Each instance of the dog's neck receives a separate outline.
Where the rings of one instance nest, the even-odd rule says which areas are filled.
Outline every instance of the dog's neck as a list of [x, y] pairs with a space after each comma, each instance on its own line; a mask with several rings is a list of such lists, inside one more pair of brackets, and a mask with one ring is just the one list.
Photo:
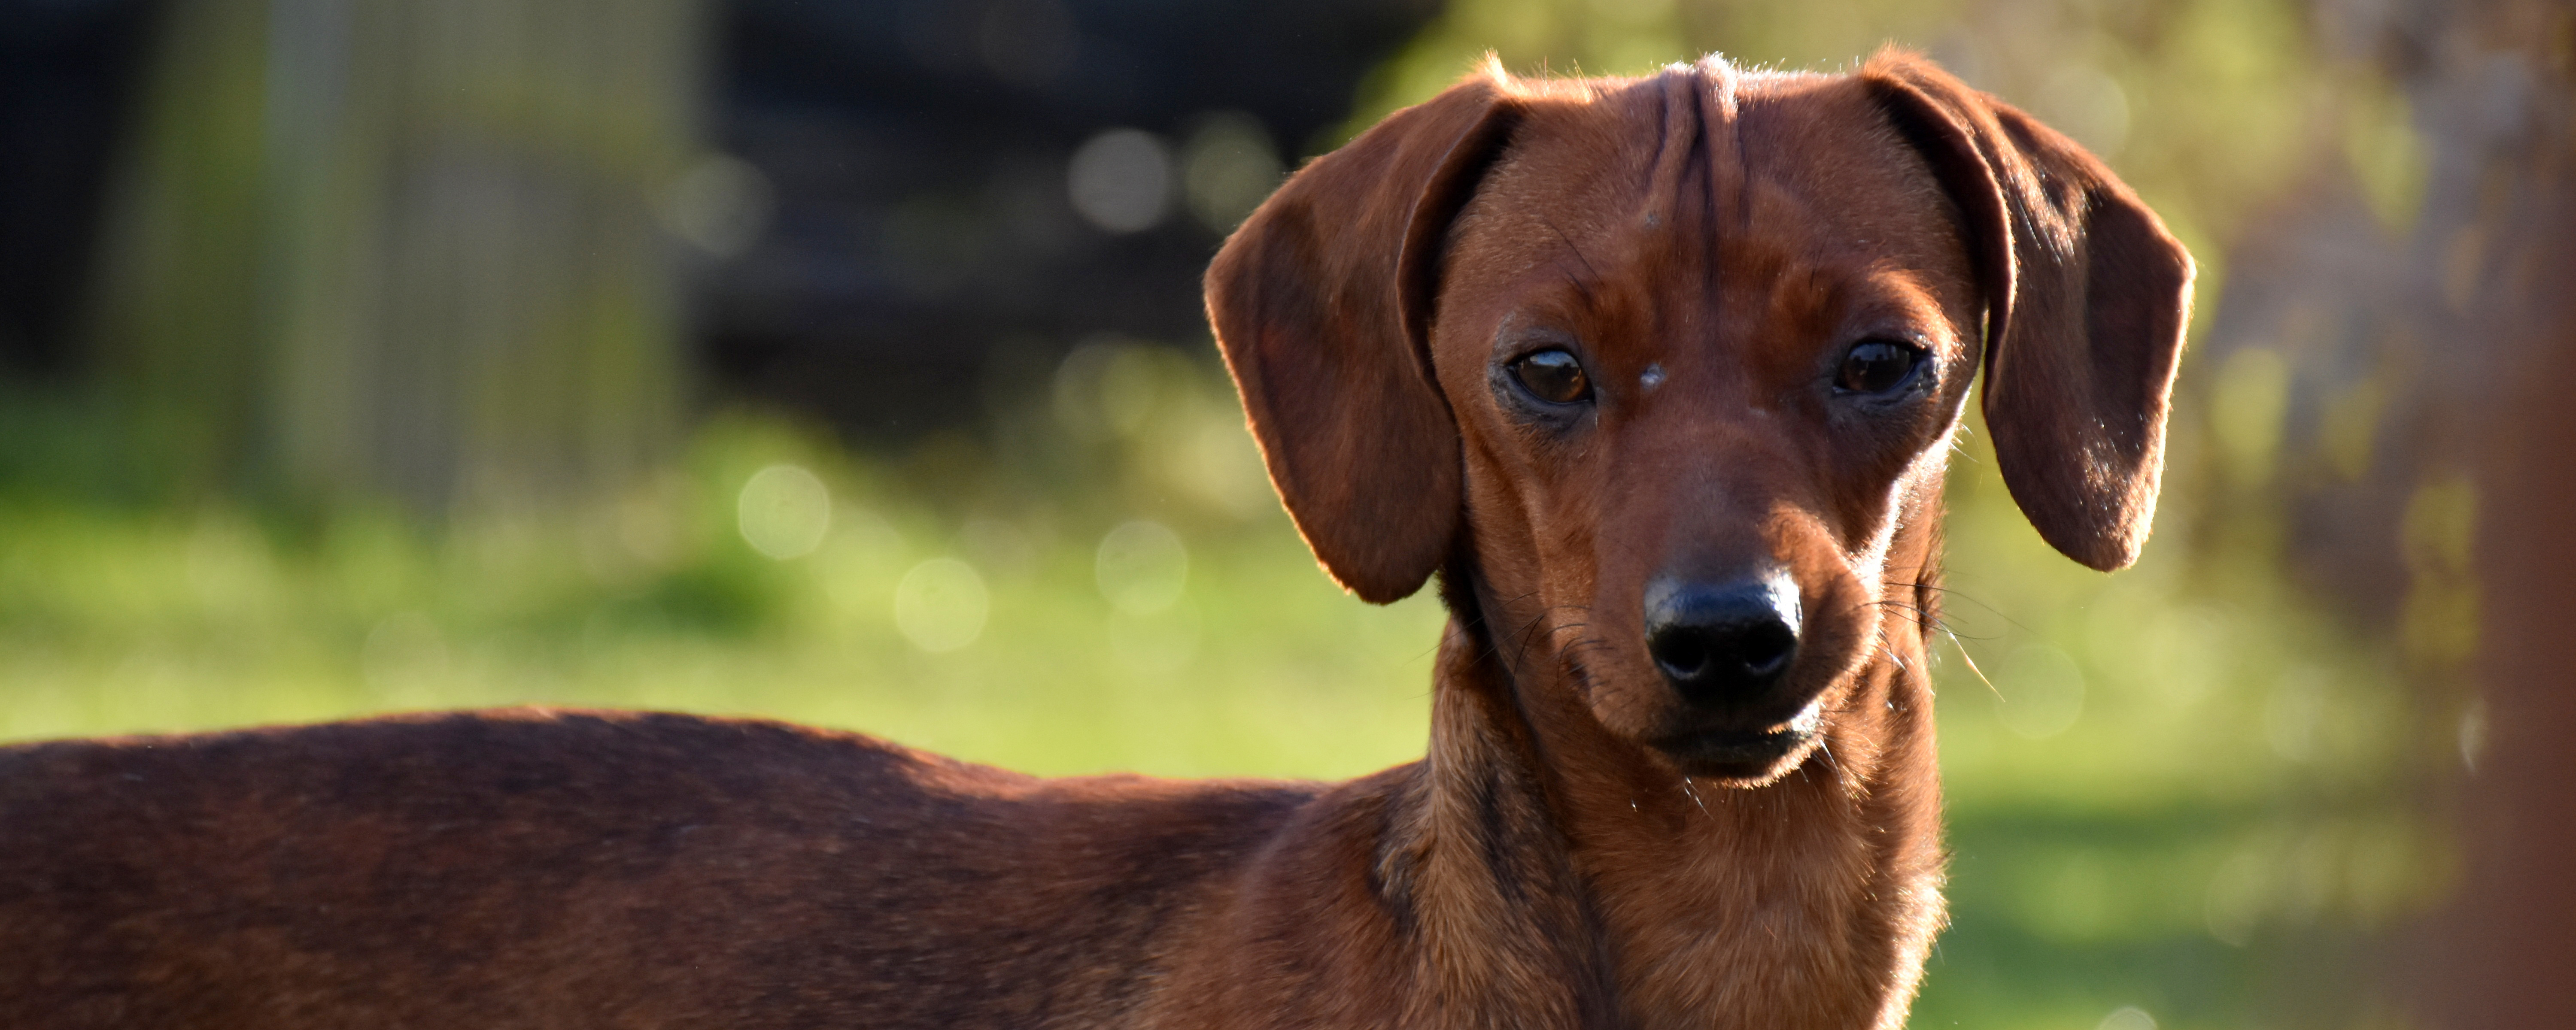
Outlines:
[[1556, 663], [1506, 662], [1485, 629], [1491, 599], [1461, 586], [1454, 568], [1448, 594], [1454, 614], [1440, 651], [1430, 752], [1380, 860], [1380, 879], [1415, 925], [1422, 1004], [1416, 1026], [1728, 1026], [1753, 1013], [1764, 1026], [1807, 1028], [1900, 1027], [1932, 935], [1942, 920], [1937, 782], [1921, 621], [1887, 618], [1885, 638], [1830, 721], [1824, 746], [1779, 781], [1750, 789], [1695, 781], [1597, 726], [1568, 685], [1539, 679], [1563, 675]]

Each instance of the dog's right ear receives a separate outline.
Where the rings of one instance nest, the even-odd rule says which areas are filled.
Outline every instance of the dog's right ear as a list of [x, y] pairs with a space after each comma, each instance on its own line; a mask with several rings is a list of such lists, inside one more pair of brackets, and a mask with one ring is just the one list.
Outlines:
[[1494, 74], [1464, 82], [1429, 102], [1397, 112], [1347, 145], [1308, 164], [1257, 209], [1220, 250], [1205, 279], [1210, 318], [1275, 488], [1318, 560], [1337, 582], [1367, 601], [1384, 604], [1413, 594], [1448, 555], [1461, 518], [1462, 474], [1458, 429], [1433, 375], [1426, 343], [1438, 263], [1448, 228], [1503, 145], [1519, 110]]

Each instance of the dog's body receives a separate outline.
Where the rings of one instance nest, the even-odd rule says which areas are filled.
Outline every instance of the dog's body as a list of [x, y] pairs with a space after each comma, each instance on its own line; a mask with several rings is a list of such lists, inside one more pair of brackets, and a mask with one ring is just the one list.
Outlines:
[[[47, 744], [0, 757], [9, 840], [49, 843], [0, 851], [0, 904], [11, 946], [0, 1007], [10, 1026], [168, 1027], [1077, 1026], [1129, 1016], [1172, 951], [1171, 933], [1214, 902], [1221, 881], [1318, 792], [1283, 785], [1205, 787], [1125, 779], [1046, 781], [921, 755], [864, 739], [773, 724], [658, 715], [561, 714], [524, 710], [143, 741], [125, 747]], [[26, 798], [29, 783], [92, 783], [83, 793]]]
[[1926, 656], [1943, 452], [1978, 365], [2003, 473], [2044, 537], [2097, 568], [2127, 564], [2145, 537], [2190, 275], [2188, 258], [2126, 189], [2073, 145], [1907, 56], [1885, 54], [1854, 76], [1744, 75], [1712, 62], [1640, 80], [1518, 82], [1492, 72], [1400, 114], [1298, 174], [1231, 239], [1209, 274], [1210, 311], [1280, 493], [1328, 572], [1370, 601], [1409, 595], [1436, 572], [1449, 610], [1426, 759], [1338, 786], [1032, 779], [791, 727], [674, 717], [496, 713], [0, 750], [0, 1020], [16, 1026], [1660, 1026], [1897, 1027], [1940, 919], [1937, 794]]

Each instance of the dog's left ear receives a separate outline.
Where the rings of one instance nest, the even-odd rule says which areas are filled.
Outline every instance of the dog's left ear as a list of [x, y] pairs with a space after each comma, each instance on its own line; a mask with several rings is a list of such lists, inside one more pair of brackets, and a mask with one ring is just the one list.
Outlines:
[[1960, 212], [1987, 310], [1984, 409], [2003, 477], [2012, 495], [2045, 540], [2072, 558], [2106, 572], [2134, 562], [2148, 535], [2159, 485], [2169, 395], [2189, 315], [2193, 266], [2189, 254], [2147, 207], [2094, 156], [2029, 116], [1963, 84], [1919, 56], [1889, 49], [1870, 60], [1860, 75], [1902, 135], [1921, 153]]
[[1438, 260], [1451, 224], [1507, 137], [1518, 109], [1495, 72], [1460, 84], [1426, 103], [1397, 112], [1344, 147], [1309, 163], [1254, 212], [1218, 253], [1205, 279], [1210, 318], [1275, 487], [1318, 560], [1338, 582], [1365, 600], [1383, 604], [1413, 594], [1448, 555], [1461, 517], [1462, 473], [1458, 429], [1432, 374], [1426, 342]]

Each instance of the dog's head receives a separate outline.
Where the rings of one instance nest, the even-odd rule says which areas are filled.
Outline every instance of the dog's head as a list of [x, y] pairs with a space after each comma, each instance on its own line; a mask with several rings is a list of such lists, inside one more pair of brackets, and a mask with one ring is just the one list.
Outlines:
[[2107, 571], [2133, 561], [2147, 533], [2159, 476], [2166, 405], [2189, 302], [2188, 254], [2105, 166], [2061, 136], [1909, 55], [1885, 52], [1852, 76], [1742, 75], [1714, 61], [1639, 80], [1517, 81], [1492, 71], [1394, 116], [1296, 174], [1229, 240], [1207, 276], [1211, 316], [1277, 489], [1326, 570], [1365, 600], [1396, 600], [1455, 561], [1506, 661], [1575, 696], [1601, 728], [1686, 772], [1752, 783], [1786, 770], [1822, 735], [1890, 634], [1915, 623], [1915, 587], [1932, 563], [1944, 453], [1976, 370], [1986, 370], [1985, 412], [2006, 484], [2044, 538], [2076, 560]]

